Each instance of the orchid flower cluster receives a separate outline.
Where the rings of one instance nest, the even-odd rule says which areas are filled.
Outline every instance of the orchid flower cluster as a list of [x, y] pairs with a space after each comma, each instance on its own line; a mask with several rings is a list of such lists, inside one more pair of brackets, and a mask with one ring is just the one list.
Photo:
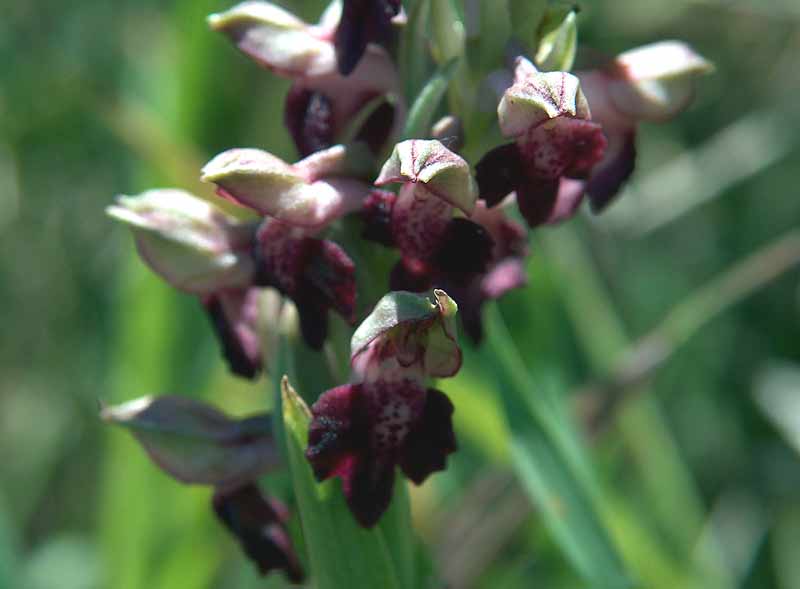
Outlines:
[[[456, 448], [451, 400], [428, 381], [456, 375], [463, 361], [456, 334], [456, 309], [465, 334], [478, 344], [482, 337], [481, 306], [525, 284], [530, 230], [570, 219], [587, 198], [594, 213], [606, 209], [634, 169], [636, 129], [641, 122], [661, 122], [679, 113], [692, 98], [692, 79], [711, 66], [682, 42], [668, 41], [628, 51], [595, 69], [569, 73], [575, 50], [575, 12], [554, 2], [547, 6], [534, 39], [509, 39], [506, 56], [488, 69], [464, 47], [492, 31], [467, 31], [455, 26], [432, 33], [430, 57], [425, 46], [411, 48], [441, 69], [419, 93], [407, 96], [412, 68], [398, 66], [397, 55], [409, 19], [400, 0], [335, 0], [316, 24], [308, 24], [272, 3], [251, 0], [208, 18], [210, 26], [261, 67], [292, 82], [284, 106], [284, 121], [301, 159], [292, 164], [260, 148], [234, 148], [217, 155], [202, 168], [201, 179], [213, 185], [219, 198], [202, 198], [176, 188], [119, 197], [107, 212], [131, 227], [140, 256], [150, 268], [175, 288], [196, 296], [205, 309], [231, 372], [253, 380], [269, 366], [268, 334], [279, 329], [278, 311], [262, 303], [266, 293], [277, 293], [295, 309], [299, 331], [307, 347], [321, 351], [328, 341], [331, 312], [352, 327], [362, 319], [351, 340], [351, 380], [322, 393], [313, 405], [306, 458], [318, 481], [339, 477], [349, 510], [361, 526], [374, 527], [391, 502], [397, 469], [417, 485], [444, 466]], [[287, 531], [287, 507], [263, 495], [256, 480], [282, 464], [267, 414], [237, 421], [200, 402], [181, 397], [155, 397], [103, 409], [105, 419], [130, 427], [156, 463], [179, 481], [213, 486], [213, 510], [263, 573], [280, 568], [295, 582], [304, 576]], [[360, 267], [343, 243], [387, 248], [397, 253], [393, 268]], [[357, 300], [362, 284], [377, 282], [390, 292], [379, 300]], [[469, 97], [491, 95], [488, 125], [471, 124], [488, 118], [485, 101]], [[467, 1], [451, 18], [474, 11], [477, 2]], [[462, 154], [470, 144], [477, 155], [472, 166]]]

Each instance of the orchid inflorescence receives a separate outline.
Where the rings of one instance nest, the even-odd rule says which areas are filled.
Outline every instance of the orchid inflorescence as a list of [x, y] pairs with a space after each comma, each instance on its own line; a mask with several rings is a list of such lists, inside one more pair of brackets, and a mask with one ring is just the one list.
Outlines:
[[[575, 53], [575, 11], [553, 2], [541, 11], [533, 39], [508, 38], [506, 55], [487, 67], [480, 42], [494, 32], [443, 26], [440, 12], [425, 46], [410, 47], [438, 69], [427, 86], [409, 96], [408, 89], [420, 87], [418, 70], [397, 61], [398, 45], [409, 51], [408, 17], [400, 0], [334, 0], [317, 25], [308, 24], [270, 2], [248, 1], [208, 18], [211, 28], [227, 36], [239, 50], [272, 73], [290, 80], [283, 118], [301, 159], [293, 164], [257, 147], [229, 149], [208, 161], [200, 179], [214, 185], [219, 199], [201, 198], [179, 189], [151, 190], [137, 196], [120, 196], [108, 213], [131, 227], [141, 259], [175, 288], [197, 296], [207, 313], [232, 373], [254, 379], [270, 365], [265, 335], [278, 330], [280, 308], [259, 304], [265, 293], [278, 293], [294, 307], [301, 336], [310, 349], [321, 351], [329, 339], [330, 311], [352, 326], [372, 308], [351, 338], [351, 380], [322, 393], [312, 408], [306, 457], [318, 481], [339, 477], [352, 516], [364, 527], [373, 527], [390, 504], [397, 468], [417, 485], [445, 466], [448, 455], [456, 450], [451, 400], [427, 381], [456, 375], [463, 361], [456, 334], [456, 308], [465, 333], [477, 344], [482, 338], [481, 305], [525, 284], [529, 230], [570, 219], [587, 197], [594, 213], [606, 209], [634, 169], [636, 129], [641, 121], [664, 121], [680, 112], [692, 97], [692, 78], [711, 66], [683, 43], [671, 40], [629, 51], [594, 69], [569, 73]], [[282, 569], [295, 581], [303, 577], [286, 528], [287, 508], [261, 493], [256, 480], [282, 463], [267, 414], [237, 421], [202, 403], [182, 397], [158, 397], [103, 409], [104, 418], [130, 427], [157, 464], [180, 481], [214, 486], [213, 510], [262, 570]], [[346, 244], [378, 244], [397, 253], [393, 267], [362, 267], [335, 236], [347, 232]], [[356, 300], [362, 284], [378, 282], [391, 291], [379, 300]], [[480, 24], [480, 14], [468, 18], [479, 2], [467, 2], [449, 17]], [[473, 167], [461, 153], [476, 153]]]

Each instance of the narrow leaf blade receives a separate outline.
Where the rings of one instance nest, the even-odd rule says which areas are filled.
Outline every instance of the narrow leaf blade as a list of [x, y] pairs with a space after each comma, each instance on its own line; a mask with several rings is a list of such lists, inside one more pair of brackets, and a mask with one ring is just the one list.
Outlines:
[[593, 504], [593, 490], [586, 480], [585, 464], [576, 457], [577, 442], [568, 444], [563, 440], [575, 434], [563, 424], [544, 398], [531, 398], [537, 392], [496, 307], [492, 305], [487, 312], [487, 340], [481, 351], [488, 357], [486, 365], [496, 367], [495, 377], [499, 386], [501, 401], [511, 433], [511, 449], [512, 463], [523, 486], [540, 510], [544, 520], [554, 538], [578, 573], [594, 587], [613, 589], [628, 587], [632, 584], [620, 558]]
[[435, 113], [458, 67], [459, 59], [453, 58], [439, 68], [427, 83], [418, 96], [411, 107], [403, 134], [404, 139], [428, 137]]

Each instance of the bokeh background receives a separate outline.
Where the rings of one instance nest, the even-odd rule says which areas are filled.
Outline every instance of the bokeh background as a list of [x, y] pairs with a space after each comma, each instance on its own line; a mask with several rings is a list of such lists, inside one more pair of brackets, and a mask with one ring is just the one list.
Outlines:
[[[267, 382], [243, 383], [227, 376], [206, 320], [195, 300], [171, 290], [138, 262], [128, 232], [103, 215], [113, 196], [168, 185], [197, 190], [198, 169], [211, 155], [233, 146], [261, 146], [290, 160], [295, 156], [281, 123], [284, 82], [260, 70], [205, 26], [205, 15], [231, 5], [222, 0], [4, 2], [0, 24], [0, 482], [0, 586], [16, 589], [139, 589], [280, 587], [282, 578], [261, 581], [210, 512], [208, 489], [183, 487], [152, 467], [128, 433], [104, 426], [97, 418], [98, 400], [113, 403], [152, 393], [170, 392], [204, 397], [238, 415], [261, 409], [269, 395]], [[574, 397], [577, 416], [588, 406], [577, 397], [588, 390], [622, 400], [590, 442], [602, 493], [601, 511], [619, 547], [645, 587], [800, 588], [800, 313], [797, 272], [800, 162], [800, 4], [794, 0], [642, 0], [637, 2], [585, 1], [579, 20], [582, 45], [609, 54], [665, 37], [687, 40], [718, 66], [715, 74], [702, 80], [694, 106], [670, 125], [642, 127], [638, 172], [623, 196], [602, 219], [585, 216], [562, 228], [541, 230], [534, 235], [530, 287], [507, 298], [501, 306], [531, 372]], [[577, 581], [510, 472], [506, 428], [481, 363], [474, 360], [458, 378], [440, 385], [456, 403], [460, 449], [447, 473], [436, 475], [413, 493], [416, 526], [442, 579], [452, 587], [579, 587]], [[650, 368], [640, 342], [655, 329], [670, 343]], [[645, 370], [646, 382], [597, 388], [624, 367]], [[322, 3], [310, 0], [281, 3], [313, 21]]]

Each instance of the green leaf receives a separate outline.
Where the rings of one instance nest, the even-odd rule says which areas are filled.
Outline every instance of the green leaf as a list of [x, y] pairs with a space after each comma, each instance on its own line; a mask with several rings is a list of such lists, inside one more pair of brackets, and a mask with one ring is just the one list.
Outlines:
[[450, 83], [458, 68], [459, 58], [453, 58], [437, 70], [435, 74], [431, 77], [417, 97], [410, 110], [403, 133], [403, 139], [420, 138], [429, 136], [435, 113]]
[[477, 0], [477, 28], [478, 38], [472, 41], [473, 48], [470, 52], [470, 65], [472, 70], [476, 66], [481, 74], [485, 74], [503, 64], [506, 48], [512, 32], [511, 14], [508, 0]]
[[465, 38], [466, 34], [464, 24], [460, 14], [459, 8], [454, 0], [436, 0], [431, 6], [432, 46], [434, 57], [437, 63], [443, 64], [460, 57], [465, 53]]
[[400, 587], [407, 589], [415, 589], [419, 587], [418, 576], [419, 575], [416, 555], [417, 545], [412, 524], [408, 483], [404, 477], [398, 475], [396, 479], [391, 504], [380, 520], [378, 526], [383, 533], [392, 556]]
[[427, 49], [429, 42], [429, 30], [428, 26], [431, 0], [416, 0], [412, 5], [407, 7], [408, 13], [408, 20], [401, 37], [398, 55], [401, 79], [405, 81], [405, 95], [409, 102], [417, 95], [424, 81], [428, 77], [431, 67], [431, 61]]
[[[282, 405], [288, 455], [295, 496], [311, 564], [311, 569], [318, 589], [372, 589], [376, 588], [400, 589], [397, 572], [381, 527], [368, 530], [359, 527], [348, 508], [336, 479], [317, 484], [304, 454], [307, 441], [311, 413], [306, 405], [289, 384], [288, 378], [284, 377], [281, 383]], [[404, 552], [394, 551], [399, 558]]]
[[543, 71], [570, 71], [574, 62], [577, 44], [577, 34], [576, 11], [573, 6], [555, 6], [548, 9], [541, 23], [539, 30], [539, 43], [535, 58], [536, 65]]
[[535, 40], [539, 26], [547, 11], [547, 0], [509, 0], [509, 7], [511, 14], [512, 31], [516, 41], [521, 42], [525, 48], [529, 50], [532, 54], [531, 45]]
[[496, 306], [492, 305], [487, 310], [487, 340], [481, 349], [489, 366], [495, 366], [495, 377], [511, 435], [511, 451], [512, 463], [524, 488], [541, 511], [544, 520], [554, 538], [576, 570], [591, 586], [609, 589], [629, 587], [631, 583], [609, 534], [602, 524], [593, 502], [595, 492], [584, 461], [576, 452], [579, 447], [570, 428], [566, 425], [550, 399], [535, 387]]

